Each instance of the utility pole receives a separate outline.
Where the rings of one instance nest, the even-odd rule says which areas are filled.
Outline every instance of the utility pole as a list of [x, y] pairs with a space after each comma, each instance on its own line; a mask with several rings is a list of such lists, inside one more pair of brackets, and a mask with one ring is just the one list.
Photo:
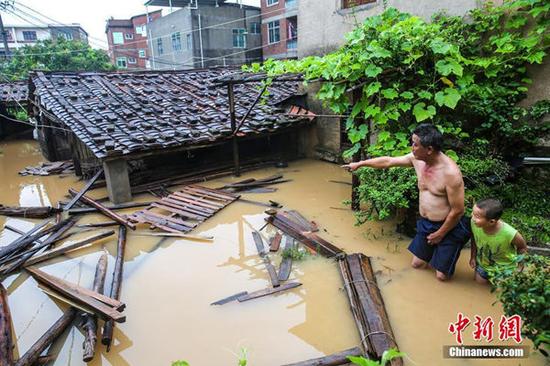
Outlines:
[[[4, 49], [4, 53], [3, 58], [7, 60], [10, 54], [9, 49], [7, 38], [7, 33], [4, 28], [1, 12], [0, 14], [0, 34], [2, 38]], [[5, 10], [9, 7], [13, 7], [13, 0], [0, 0], [0, 10]]]

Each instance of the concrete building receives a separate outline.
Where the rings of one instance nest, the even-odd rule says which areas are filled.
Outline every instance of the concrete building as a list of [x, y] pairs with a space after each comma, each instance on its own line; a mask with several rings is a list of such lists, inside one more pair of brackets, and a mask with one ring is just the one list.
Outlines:
[[[39, 41], [62, 38], [69, 40], [76, 40], [88, 43], [88, 33], [78, 24], [74, 23], [66, 26], [52, 25], [39, 26], [31, 25], [5, 25], [5, 29], [8, 43], [8, 47], [11, 51], [28, 45], [30, 46], [34, 45]], [[2, 40], [2, 35], [0, 35], [0, 55], [5, 54], [4, 46]]]
[[150, 68], [150, 52], [148, 49], [148, 24], [162, 16], [161, 10], [146, 14], [142, 14], [134, 16], [129, 19], [111, 19], [107, 20], [105, 32], [107, 37], [109, 49], [109, 55], [113, 64], [122, 69], [146, 69]]
[[228, 3], [224, 0], [170, 0], [150, 0], [145, 5], [162, 6], [169, 6], [173, 11], [166, 15], [153, 21], [150, 25], [150, 35], [149, 48], [152, 54], [151, 61], [152, 69], [178, 69], [206, 67], [239, 65], [262, 60], [262, 46], [260, 30], [260, 8], [232, 3]]
[[298, 0], [261, 0], [262, 18], [262, 39], [264, 58], [286, 59], [297, 58], [298, 54]]

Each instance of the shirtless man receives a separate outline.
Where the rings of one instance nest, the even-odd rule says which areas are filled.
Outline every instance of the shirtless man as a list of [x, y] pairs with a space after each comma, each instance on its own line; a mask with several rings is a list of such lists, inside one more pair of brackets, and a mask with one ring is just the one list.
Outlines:
[[382, 169], [393, 167], [414, 167], [418, 180], [420, 218], [417, 223], [417, 234], [407, 249], [413, 253], [412, 267], [417, 268], [425, 268], [428, 264], [435, 269], [437, 278], [442, 281], [449, 279], [453, 273], [462, 248], [470, 237], [469, 221], [463, 217], [464, 211], [464, 185], [461, 172], [455, 162], [441, 151], [442, 135], [436, 127], [431, 124], [421, 124], [414, 131], [412, 137], [412, 153], [398, 157], [379, 157], [341, 166], [353, 171], [361, 167], [368, 167]]

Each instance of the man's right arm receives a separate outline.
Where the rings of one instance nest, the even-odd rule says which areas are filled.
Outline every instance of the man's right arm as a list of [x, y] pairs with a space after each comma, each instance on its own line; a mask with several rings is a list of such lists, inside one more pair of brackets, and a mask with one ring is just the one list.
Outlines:
[[412, 159], [414, 158], [411, 152], [408, 154], [403, 156], [395, 157], [390, 157], [386, 156], [369, 159], [344, 165], [342, 165], [342, 168], [346, 168], [352, 171], [356, 170], [361, 167], [369, 167], [379, 169], [384, 169], [392, 167], [412, 167], [413, 165]]

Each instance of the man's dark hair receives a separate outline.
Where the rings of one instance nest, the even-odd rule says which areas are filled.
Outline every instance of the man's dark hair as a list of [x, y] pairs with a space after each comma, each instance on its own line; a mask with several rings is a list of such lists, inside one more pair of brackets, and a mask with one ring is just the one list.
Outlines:
[[437, 128], [437, 127], [432, 124], [428, 123], [424, 123], [417, 126], [413, 132], [413, 133], [419, 137], [421, 145], [427, 148], [431, 146], [435, 151], [441, 151], [443, 141], [443, 137], [441, 132]]
[[493, 219], [498, 220], [502, 216], [504, 208], [502, 204], [499, 200], [491, 198], [486, 198], [488, 199], [483, 199], [476, 202], [476, 206], [481, 209], [484, 210], [486, 219], [491, 220]]

